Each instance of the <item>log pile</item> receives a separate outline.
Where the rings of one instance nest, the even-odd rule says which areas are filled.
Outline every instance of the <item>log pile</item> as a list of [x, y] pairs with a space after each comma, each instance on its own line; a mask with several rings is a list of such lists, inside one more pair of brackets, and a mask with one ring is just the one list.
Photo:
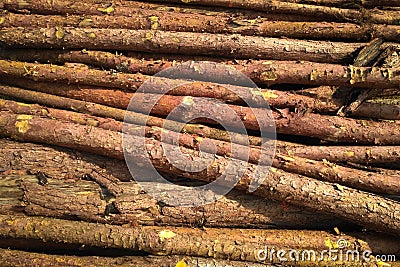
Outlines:
[[[115, 1], [5, 0], [0, 3], [0, 149], [0, 266], [308, 266], [400, 266], [400, 45], [400, 5], [398, 1], [302, 0], [221, 0]], [[196, 199], [213, 199], [212, 191], [181, 191], [176, 186], [195, 188], [218, 181], [220, 177], [225, 177], [221, 189], [233, 185], [222, 196], [203, 205], [190, 205]], [[148, 165], [171, 183], [161, 183], [148, 176]], [[246, 82], [231, 73], [243, 73], [251, 83]], [[167, 74], [172, 67], [179, 75]], [[203, 114], [191, 119], [195, 112]]]

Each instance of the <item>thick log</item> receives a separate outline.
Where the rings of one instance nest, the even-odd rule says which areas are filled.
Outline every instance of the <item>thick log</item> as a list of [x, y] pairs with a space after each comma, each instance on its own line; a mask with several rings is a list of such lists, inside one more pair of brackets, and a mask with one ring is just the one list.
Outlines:
[[351, 62], [354, 55], [365, 44], [361, 43], [352, 43], [320, 41], [311, 41], [248, 36], [219, 34], [179, 32], [169, 32], [154, 30], [99, 29], [74, 28], [66, 27], [58, 27], [56, 28], [41, 28], [37, 29], [27, 28], [1, 28], [0, 33], [0, 43], [8, 47], [21, 48], [81, 49], [94, 49], [167, 53], [177, 53], [189, 55], [203, 55], [222, 56], [238, 58], [256, 58], [286, 60], [305, 60], [318, 62], [345, 63]]
[[[1, 237], [39, 240], [40, 241], [79, 245], [87, 247], [112, 248], [121, 248], [131, 251], [141, 251], [155, 255], [174, 255], [202, 257], [209, 257], [219, 259], [226, 259], [259, 262], [257, 252], [267, 247], [273, 247], [277, 250], [282, 249], [292, 249], [296, 251], [301, 251], [306, 249], [315, 250], [319, 256], [322, 251], [333, 247], [339, 239], [345, 239], [349, 250], [381, 252], [381, 248], [377, 246], [372, 248], [366, 241], [355, 238], [351, 235], [334, 235], [326, 232], [316, 231], [255, 230], [235, 229], [202, 229], [167, 227], [137, 227], [133, 228], [47, 218], [39, 217], [34, 218], [30, 217], [5, 216], [0, 215], [0, 233]], [[394, 246], [398, 245], [398, 241], [387, 237], [370, 234], [369, 237], [377, 238]], [[275, 256], [271, 259], [267, 259], [265, 263], [279, 263]], [[333, 260], [327, 260], [327, 255], [321, 259], [326, 265]], [[301, 266], [308, 266], [312, 260], [302, 262]], [[397, 249], [388, 247], [387, 253]], [[359, 262], [354, 266], [360, 266]], [[360, 261], [365, 263], [364, 258]], [[333, 262], [335, 267], [337, 262]]]
[[[299, 14], [309, 16], [321, 16], [328, 20], [339, 21], [349, 21], [359, 23], [371, 23], [394, 24], [399, 24], [398, 19], [398, 12], [390, 10], [370, 10], [366, 9], [360, 10], [313, 5], [279, 1], [266, 2], [258, 0], [247, 1], [245, 2], [238, 0], [192, 0], [184, 4], [195, 5], [215, 6], [222, 7], [231, 7], [255, 10], [261, 10], [265, 12], [275, 12], [287, 14]], [[168, 0], [169, 3], [180, 3], [182, 0]], [[150, 0], [147, 2], [157, 2], [157, 0]]]
[[346, 8], [359, 8], [364, 7], [368, 8], [379, 7], [395, 7], [400, 6], [399, 2], [395, 0], [385, 0], [381, 1], [375, 0], [365, 0], [361, 1], [357, 0], [356, 1], [352, 0], [282, 0], [286, 2], [305, 4], [312, 4], [328, 6], [334, 6]]
[[[388, 41], [400, 41], [400, 37], [397, 33], [400, 27], [396, 25], [358, 25], [350, 23], [320, 22], [301, 22], [279, 21], [271, 21], [267, 19], [260, 18], [252, 20], [246, 19], [236, 19], [224, 14], [212, 16], [199, 14], [184, 14], [172, 12], [136, 9], [133, 16], [119, 16], [87, 15], [84, 17], [77, 15], [61, 16], [63, 15], [44, 15], [18, 14], [10, 13], [3, 15], [4, 21], [0, 26], [4, 28], [19, 27], [26, 27], [47, 28], [60, 26], [67, 27], [122, 29], [141, 30], [154, 30], [186, 32], [204, 32], [218, 34], [239, 34], [252, 36], [275, 37], [283, 37], [314, 40], [340, 40], [367, 41], [371, 39], [371, 36], [377, 37], [381, 37]], [[179, 23], [186, 20], [186, 23]]]
[[[208, 165], [210, 158], [198, 158], [198, 152], [181, 147], [180, 149], [185, 156], [182, 163], [186, 166], [193, 161], [197, 165], [204, 162], [208, 169], [198, 172], [190, 173], [174, 166], [182, 160], [178, 160], [172, 165], [164, 153], [164, 147], [157, 141], [148, 138], [145, 145], [141, 139], [134, 136], [127, 136], [129, 140], [126, 147], [122, 147], [122, 133], [104, 130], [99, 128], [74, 124], [39, 118], [30, 115], [22, 116], [0, 111], [1, 135], [24, 141], [47, 143], [97, 154], [120, 159], [124, 159], [123, 150], [133, 162], [145, 164], [150, 159], [152, 164], [158, 171], [173, 174], [192, 179], [209, 182], [224, 174], [224, 181], [239, 181], [234, 188], [241, 190], [248, 190], [252, 179], [253, 171], [257, 169], [254, 165], [238, 161], [233, 161], [234, 168], [240, 170], [244, 164], [246, 170], [241, 178], [234, 174], [225, 173], [225, 166], [229, 165], [227, 158], [214, 155], [212, 165]], [[329, 213], [376, 230], [399, 234], [400, 224], [399, 214], [400, 208], [400, 203], [388, 199], [335, 184], [319, 181], [299, 175], [296, 175], [272, 168], [265, 178], [261, 185], [254, 193], [261, 196], [286, 201], [293, 204]]]
[[40, 253], [30, 252], [20, 250], [0, 249], [0, 264], [4, 267], [34, 267], [38, 266], [47, 267], [57, 266], [66, 267], [76, 267], [97, 266], [101, 267], [116, 266], [149, 266], [172, 267], [180, 266], [180, 262], [182, 266], [199, 267], [207, 266], [212, 267], [222, 266], [255, 267], [263, 267], [268, 265], [238, 261], [220, 260], [205, 258], [174, 256], [116, 256], [112, 257], [98, 256], [86, 256], [56, 255]]
[[[400, 194], [399, 179], [397, 176], [386, 175], [347, 168], [335, 165], [325, 160], [321, 162], [284, 154], [276, 154], [274, 159], [271, 163], [271, 158], [261, 158], [262, 151], [260, 147], [251, 147], [248, 154], [244, 146], [243, 148], [238, 148], [239, 153], [232, 153], [231, 143], [218, 140], [214, 140], [208, 139], [210, 145], [203, 145], [204, 138], [182, 133], [178, 133], [155, 127], [143, 127], [134, 125], [129, 129], [125, 127], [125, 132], [136, 135], [140, 135], [145, 132], [147, 137], [174, 145], [174, 140], [178, 140], [179, 145], [192, 149], [204, 151], [210, 153], [215, 153], [220, 156], [233, 157], [256, 164], [268, 165], [272, 163], [272, 166], [291, 172], [301, 174], [321, 180], [345, 185], [354, 188], [382, 194]], [[102, 119], [92, 116], [88, 119], [84, 117], [89, 115], [43, 107], [36, 105], [28, 105], [21, 103], [0, 99], [0, 110], [21, 114], [38, 115], [44, 117], [54, 118], [70, 122], [78, 123], [84, 125], [93, 125], [107, 130], [122, 131], [123, 127], [122, 122], [114, 121], [108, 118], [105, 124], [101, 123]], [[278, 142], [278, 148], [284, 147], [283, 142]], [[97, 122], [95, 125], [86, 121]], [[46, 109], [46, 113], [42, 112]]]
[[[138, 225], [181, 226], [243, 228], [264, 228], [329, 230], [337, 227], [342, 230], [347, 229], [359, 229], [359, 227], [345, 221], [276, 201], [268, 200], [234, 190], [214, 203], [206, 204], [200, 208], [178, 207], [163, 205], [149, 195], [145, 194], [140, 186], [134, 182], [123, 182], [115, 181], [106, 176], [109, 170], [100, 166], [108, 159], [101, 157], [82, 155], [78, 158], [69, 150], [25, 143], [18, 143], [5, 141], [0, 151], [16, 153], [27, 158], [19, 160], [8, 157], [1, 162], [2, 166], [9, 164], [12, 169], [7, 172], [11, 174], [17, 170], [32, 172], [32, 168], [48, 175], [53, 174], [45, 186], [39, 185], [37, 176], [12, 175], [0, 178], [1, 189], [2, 193], [0, 200], [1, 214], [26, 214], [32, 216], [41, 216], [65, 219], [121, 225], [129, 224]], [[64, 177], [77, 176], [82, 175], [105, 179], [101, 193], [99, 185], [92, 181], [79, 180], [72, 182]], [[117, 161], [117, 165], [122, 167], [116, 175], [126, 177], [131, 176], [123, 162]], [[68, 163], [59, 164], [55, 166], [52, 156], [63, 158], [67, 157]], [[97, 166], [97, 171], [86, 169], [74, 173], [75, 169], [93, 166]], [[159, 189], [164, 191], [173, 189], [163, 184]], [[150, 183], [149, 186], [156, 187], [160, 184]], [[90, 162], [90, 158], [97, 160], [94, 164]], [[184, 182], [189, 186], [196, 183]], [[7, 207], [10, 212], [5, 213]], [[38, 149], [30, 152], [29, 149]]]

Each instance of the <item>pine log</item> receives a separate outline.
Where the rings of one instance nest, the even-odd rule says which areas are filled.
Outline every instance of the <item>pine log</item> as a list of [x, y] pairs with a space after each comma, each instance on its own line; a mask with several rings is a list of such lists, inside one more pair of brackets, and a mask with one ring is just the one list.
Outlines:
[[[344, 66], [333, 64], [324, 64], [309, 62], [281, 61], [260, 61], [236, 61], [233, 67], [260, 85], [291, 84], [298, 84], [318, 86], [322, 85], [351, 87], [365, 89], [371, 88], [384, 89], [397, 88], [400, 84], [400, 72], [398, 68], [385, 68]], [[166, 83], [175, 84], [170, 79], [139, 74], [130, 74], [119, 72], [112, 72], [95, 69], [71, 67], [4, 60], [0, 60], [1, 76], [10, 76], [31, 79], [37, 81], [43, 81], [77, 83], [89, 85], [135, 90], [146, 81], [150, 80], [162, 84]], [[155, 61], [139, 61], [129, 58], [112, 56], [108, 53], [82, 51], [74, 53], [81, 53], [84, 61], [92, 61], [88, 58], [96, 57], [99, 65], [103, 67], [102, 62], [107, 61], [105, 68], [110, 65], [119, 70], [130, 68], [136, 71], [149, 68]], [[238, 79], [237, 75], [229, 73], [230, 68], [216, 63], [212, 73], [199, 75], [202, 66], [200, 62], [192, 63], [197, 67], [189, 70], [186, 64], [176, 68], [180, 73], [181, 77], [199, 76], [207, 82], [220, 82], [215, 77], [222, 77]], [[162, 66], [161, 70], [175, 64], [170, 62], [165, 64], [158, 62]], [[210, 68], [214, 63], [208, 62], [204, 67]], [[29, 56], [35, 59], [34, 55], [27, 54], [25, 57]], [[5, 50], [2, 54], [6, 54], [9, 50]], [[243, 82], [235, 81], [242, 84]]]
[[[2, 94], [11, 95], [16, 98], [21, 99], [25, 101], [68, 110], [79, 111], [79, 112], [121, 121], [132, 124], [162, 127], [166, 129], [180, 129], [184, 132], [213, 139], [231, 142], [231, 138], [238, 144], [261, 146], [264, 142], [261, 137], [249, 135], [244, 135], [237, 133], [228, 133], [221, 129], [209, 127], [204, 125], [189, 123], [185, 124], [152, 116], [147, 116], [143, 114], [110, 107], [93, 103], [57, 96], [49, 94], [20, 89], [20, 88], [1, 85], [0, 88]], [[91, 118], [80, 115], [76, 118], [70, 118], [76, 123], [91, 125], [95, 124], [109, 130], [119, 130], [120, 126], [111, 121], [103, 123], [90, 122]], [[20, 105], [17, 109], [24, 109]], [[43, 117], [43, 111], [39, 112]], [[56, 114], [54, 116], [60, 116]]]
[[40, 48], [63, 49], [99, 49], [127, 51], [134, 51], [164, 53], [177, 53], [189, 55], [205, 55], [222, 56], [238, 58], [258, 58], [282, 60], [305, 60], [318, 62], [341, 63], [348, 63], [352, 61], [353, 56], [365, 44], [361, 43], [352, 43], [321, 41], [311, 41], [248, 36], [219, 34], [179, 32], [169, 32], [154, 30], [99, 29], [74, 28], [66, 27], [58, 27], [56, 28], [41, 28], [37, 29], [27, 28], [1, 28], [0, 33], [0, 43], [6, 46], [16, 48]]
[[287, 2], [305, 4], [313, 4], [327, 6], [333, 6], [347, 8], [359, 8], [364, 7], [368, 8], [379, 7], [393, 7], [400, 6], [400, 3], [396, 0], [385, 0], [381, 1], [375, 0], [361, 0], [363, 1], [358, 0], [354, 1], [355, 0], [284, 0], [282, 1]]
[[[146, 164], [148, 158], [158, 171], [172, 174], [196, 180], [213, 181], [222, 174], [225, 181], [237, 181], [237, 174], [226, 174], [223, 166], [229, 166], [226, 158], [214, 155], [213, 165], [208, 165], [208, 159], [198, 158], [198, 152], [181, 147], [180, 149], [185, 156], [184, 163], [186, 167], [193, 160], [198, 164], [203, 161], [208, 168], [200, 172], [190, 173], [174, 166], [164, 154], [163, 146], [157, 140], [147, 139], [144, 145], [141, 139], [134, 136], [125, 136], [129, 139], [127, 147], [122, 148], [122, 135], [116, 132], [104, 130], [100, 128], [61, 122], [37, 117], [29, 115], [23, 116], [0, 111], [1, 135], [24, 141], [44, 143], [50, 143], [56, 145], [120, 159], [124, 159], [123, 150], [133, 162]], [[293, 204], [329, 213], [376, 230], [387, 232], [399, 235], [400, 223], [399, 215], [400, 203], [371, 194], [335, 184], [319, 181], [299, 175], [296, 175], [272, 168], [267, 177], [254, 193], [261, 196], [286, 201]], [[248, 191], [256, 166], [250, 164], [245, 164], [248, 168], [243, 175], [235, 188]], [[244, 162], [233, 161], [234, 168], [241, 169]], [[148, 153], [141, 153], [143, 148]], [[164, 143], [164, 147], [170, 147]]]
[[[385, 245], [371, 247], [368, 242], [355, 238], [351, 235], [334, 235], [326, 232], [316, 231], [255, 230], [233, 229], [202, 229], [167, 227], [137, 227], [133, 228], [47, 218], [39, 217], [8, 216], [0, 215], [0, 235], [4, 238], [15, 238], [36, 240], [40, 241], [79, 245], [86, 247], [113, 248], [122, 248], [129, 251], [141, 251], [155, 255], [173, 255], [205, 257], [256, 262], [260, 262], [257, 258], [258, 251], [268, 247], [273, 247], [277, 250], [282, 249], [292, 249], [296, 251], [301, 251], [306, 249], [313, 250], [319, 253], [333, 246], [340, 239], [346, 240], [349, 251], [354, 249], [360, 252], [368, 250], [378, 254]], [[398, 245], [398, 241], [389, 237], [370, 234], [369, 238], [375, 238], [392, 245], [384, 253], [395, 251], [394, 246]], [[302, 262], [299, 266], [319, 266], [317, 265], [309, 265], [312, 260]], [[279, 263], [278, 259], [274, 256], [271, 262], [269, 258], [265, 263]], [[333, 261], [323, 257], [323, 261], [326, 265]], [[356, 262], [356, 266], [360, 266], [360, 262]], [[335, 267], [337, 262], [333, 262]]]
[[[168, 114], [173, 119], [180, 121], [187, 119], [187, 103], [190, 103], [189, 107], [205, 117], [196, 119], [197, 122], [216, 124], [208, 119], [209, 118], [223, 122], [227, 125], [235, 128], [241, 126], [241, 122], [248, 129], [256, 131], [260, 129], [269, 132], [275, 127], [277, 133], [312, 137], [328, 141], [348, 143], [393, 145], [400, 144], [398, 133], [400, 124], [388, 121], [382, 121], [378, 122], [372, 121], [351, 119], [339, 117], [322, 115], [310, 113], [305, 114], [293, 112], [279, 112], [273, 110], [267, 115], [269, 119], [258, 122], [256, 115], [266, 112], [261, 109], [230, 105], [227, 106], [237, 114], [228, 116], [210, 108], [210, 105], [216, 105], [212, 100], [194, 97], [189, 97], [171, 96], [165, 95], [160, 98], [156, 95], [139, 93], [135, 93], [135, 99], [140, 103], [148, 103], [155, 99], [159, 99], [156, 105], [150, 109], [144, 105], [130, 105], [128, 109], [141, 113], [148, 113], [151, 109], [151, 114], [166, 117]], [[87, 89], [71, 90], [65, 91], [53, 85], [50, 84], [43, 89], [48, 93], [81, 100], [99, 103], [124, 109], [128, 108], [132, 95], [126, 92], [119, 91], [117, 94], [115, 91], [96, 89], [97, 90]], [[3, 94], [16, 97], [17, 92], [3, 86], [1, 89]], [[175, 109], [176, 113], [170, 113]], [[316, 128], [315, 125], [322, 125]], [[26, 94], [35, 94], [26, 92]], [[21, 98], [26, 98], [26, 95]]]
[[[387, 41], [400, 41], [400, 38], [398, 34], [399, 26], [395, 25], [381, 25], [377, 24], [359, 26], [351, 23], [319, 22], [302, 22], [280, 21], [271, 21], [267, 19], [260, 18], [252, 20], [248, 19], [235, 19], [225, 14], [212, 16], [199, 14], [183, 14], [174, 12], [156, 11], [152, 10], [134, 9], [134, 16], [119, 16], [87, 15], [83, 17], [79, 15], [71, 15], [67, 16], [57, 15], [50, 15], [18, 14], [10, 13], [3, 15], [4, 21], [0, 24], [2, 28], [21, 27], [29, 27], [44, 28], [57, 27], [61, 26], [66, 27], [122, 29], [141, 30], [155, 30], [185, 32], [204, 32], [218, 34], [239, 34], [252, 36], [275, 37], [283, 37], [314, 40], [340, 40], [367, 41], [371, 39], [371, 36], [384, 38]], [[183, 24], [179, 22], [187, 21]]]
[[[268, 1], [268, 2], [257, 0], [246, 1], [234, 0], [190, 0], [189, 2], [185, 2], [185, 4], [194, 5], [214, 6], [223, 7], [231, 7], [255, 10], [260, 10], [271, 13], [298, 14], [309, 16], [320, 16], [327, 20], [340, 21], [349, 21], [359, 23], [371, 23], [394, 24], [399, 24], [398, 20], [399, 16], [398, 12], [390, 10], [379, 10], [375, 9], [373, 10], [365, 9], [359, 10], [313, 5], [279, 1]], [[162, 2], [177, 3], [181, 3], [181, 0], [170, 0]], [[157, 2], [157, 0], [149, 0], [146, 2]]]
[[[12, 162], [12, 168], [22, 169], [32, 173], [32, 169], [43, 171], [47, 175], [53, 174], [45, 186], [39, 185], [37, 176], [30, 176], [12, 175], [0, 178], [1, 189], [2, 193], [0, 200], [1, 214], [6, 214], [40, 216], [74, 220], [83, 220], [89, 222], [98, 222], [119, 225], [146, 225], [200, 227], [255, 228], [266, 229], [270, 228], [289, 229], [314, 229], [329, 230], [337, 227], [342, 230], [347, 229], [359, 229], [359, 227], [342, 220], [310, 211], [287, 204], [250, 195], [234, 190], [216, 202], [204, 205], [200, 208], [176, 207], [163, 204], [143, 192], [142, 188], [134, 182], [122, 182], [110, 180], [107, 176], [108, 169], [95, 165], [98, 170], [87, 170], [74, 172], [74, 168], [87, 167], [93, 165], [86, 154], [82, 154], [82, 158], [74, 157], [73, 151], [25, 143], [21, 144], [6, 141], [1, 150], [5, 152], [10, 151], [27, 157], [26, 159], [16, 160], [3, 159], [4, 164]], [[107, 180], [108, 184], [103, 186], [101, 192], [99, 185], [92, 181], [77, 180], [73, 182], [61, 178], [76, 175], [83, 172], [87, 172], [83, 175], [100, 176]], [[67, 157], [68, 163], [54, 166], [50, 156]], [[118, 174], [125, 176], [130, 175], [126, 166], [117, 160], [117, 165], [122, 167]], [[91, 156], [100, 164], [108, 159], [101, 157]], [[159, 190], [172, 190], [168, 185], [164, 185]], [[157, 187], [158, 183], [150, 183], [147, 185]], [[184, 182], [187, 187], [195, 183]], [[31, 147], [39, 151], [28, 151]], [[109, 190], [110, 184], [116, 188]], [[8, 212], [4, 212], [7, 207], [11, 207]], [[65, 173], [68, 169], [72, 173]]]
[[[300, 174], [321, 180], [340, 184], [359, 189], [382, 194], [400, 194], [399, 178], [394, 176], [357, 170], [344, 167], [333, 164], [325, 160], [321, 162], [284, 154], [276, 154], [274, 159], [271, 163], [271, 155], [266, 158], [260, 156], [262, 152], [261, 147], [251, 147], [247, 154], [245, 147], [237, 148], [240, 152], [232, 153], [231, 143], [218, 140], [206, 139], [211, 145], [204, 145], [204, 139], [184, 133], [177, 133], [156, 127], [143, 127], [132, 124], [131, 130], [126, 126], [124, 130], [126, 133], [139, 135], [143, 133], [156, 140], [174, 144], [174, 140], [178, 140], [179, 145], [192, 149], [204, 151], [210, 153], [215, 153], [220, 156], [233, 157], [256, 164], [268, 165], [272, 163], [272, 166], [282, 169], [286, 171]], [[91, 116], [87, 119], [84, 114], [47, 108], [36, 105], [28, 105], [21, 103], [0, 99], [0, 110], [21, 114], [38, 115], [86, 125], [91, 125], [110, 130], [119, 131], [121, 132], [123, 128], [122, 122], [107, 120], [106, 124], [101, 123], [102, 119]], [[94, 122], [98, 122], [96, 124], [86, 123], [87, 121]], [[282, 142], [278, 142], [278, 147], [282, 146]], [[110, 124], [115, 127], [109, 127]], [[42, 110], [46, 110], [45, 114]]]
[[69, 14], [82, 15], [95, 15], [122, 16], [133, 17], [136, 13], [136, 9], [158, 11], [165, 11], [183, 14], [197, 14], [211, 16], [217, 16], [226, 15], [236, 19], [251, 19], [264, 18], [270, 20], [303, 21], [321, 21], [322, 19], [316, 16], [304, 16], [297, 14], [288, 15], [276, 13], [267, 13], [260, 11], [229, 8], [210, 7], [204, 6], [191, 6], [175, 4], [150, 3], [135, 1], [121, 1], [103, 2], [99, 2], [95, 0], [89, 0], [84, 2], [71, 0], [62, 1], [56, 0], [49, 2], [44, 0], [30, 1], [26, 1], [22, 4], [17, 0], [8, 0], [4, 2], [4, 9], [18, 13], [31, 13], [47, 15], [65, 15]]
[[29, 252], [20, 250], [0, 249], [0, 264], [4, 267], [34, 267], [38, 266], [47, 267], [57, 266], [64, 267], [78, 267], [97, 266], [101, 267], [118, 266], [149, 266], [172, 267], [176, 267], [178, 263], [185, 264], [181, 266], [202, 267], [206, 266], [211, 267], [227, 266], [250, 267], [271, 267], [268, 265], [238, 261], [219, 260], [204, 258], [173, 256], [122, 256], [118, 257], [94, 256], [85, 256], [57, 255], [41, 253]]

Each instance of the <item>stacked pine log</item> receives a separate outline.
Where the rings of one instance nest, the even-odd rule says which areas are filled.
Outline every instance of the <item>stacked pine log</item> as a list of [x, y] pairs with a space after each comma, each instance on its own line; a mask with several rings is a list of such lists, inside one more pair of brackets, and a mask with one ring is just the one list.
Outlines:
[[[4, 0], [0, 5], [0, 149], [3, 156], [0, 160], [0, 266], [283, 266], [399, 266], [400, 250], [400, 96], [400, 2], [393, 0], [269, 0], [198, 0], [139, 1]], [[208, 61], [232, 67], [254, 80], [269, 105], [277, 133], [276, 150], [270, 170], [257, 190], [250, 193], [251, 175], [259, 163], [263, 142], [253, 108], [248, 107], [241, 97], [212, 80], [192, 81], [161, 96], [148, 116], [143, 104], [149, 96], [163, 93], [157, 86], [144, 93], [136, 91], [149, 80], [168, 85], [178, 84], [173, 78], [154, 76], [161, 71], [188, 61]], [[146, 156], [160, 173], [175, 183], [190, 186], [202, 185], [213, 181], [222, 175], [232, 156], [248, 166], [234, 189], [217, 201], [198, 207], [179, 207], [168, 205], [151, 197], [136, 183], [124, 160], [124, 150], [136, 151], [137, 177]], [[170, 112], [188, 98], [200, 101], [212, 98], [227, 104], [241, 120], [249, 134], [237, 139], [238, 146], [249, 147], [249, 156], [232, 153], [229, 134], [214, 121], [204, 118], [184, 125], [181, 132], [174, 131], [184, 113], [170, 118]], [[199, 162], [201, 142], [206, 138], [215, 146], [214, 160], [205, 171], [191, 172], [175, 168], [163, 151], [163, 143], [178, 136], [181, 152], [195, 162]], [[145, 133], [148, 155], [142, 155], [137, 147], [125, 147], [122, 140], [123, 130], [128, 123], [133, 140], [141, 133]], [[291, 250], [300, 255], [312, 250], [322, 258], [292, 258], [275, 252]], [[200, 110], [229, 124], [236, 119], [207, 108], [206, 101]], [[337, 252], [356, 251], [360, 256], [354, 261]], [[148, 185], [161, 194], [169, 188], [149, 181]], [[216, 67], [212, 76], [224, 76], [226, 69]], [[232, 85], [240, 92], [244, 87], [232, 80]], [[140, 100], [133, 106], [129, 103], [133, 97]], [[254, 109], [267, 109], [261, 105]]]

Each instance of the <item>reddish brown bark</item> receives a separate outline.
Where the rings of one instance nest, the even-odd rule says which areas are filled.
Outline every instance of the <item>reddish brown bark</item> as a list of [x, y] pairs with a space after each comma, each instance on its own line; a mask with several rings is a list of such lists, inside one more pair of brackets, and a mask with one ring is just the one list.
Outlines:
[[305, 60], [318, 62], [347, 63], [351, 61], [353, 56], [363, 45], [362, 43], [355, 43], [312, 41], [271, 38], [249, 36], [201, 33], [177, 32], [171, 32], [152, 30], [101, 29], [93, 29], [62, 27], [56, 28], [41, 28], [37, 29], [25, 28], [4, 28], [0, 30], [0, 42], [7, 46], [15, 48], [40, 48], [63, 49], [95, 49], [165, 53], [176, 53], [190, 55], [203, 55], [222, 56], [238, 58], [258, 58], [284, 60]]
[[[231, 17], [227, 14], [223, 14], [212, 16], [200, 14], [184, 14], [172, 12], [159, 11], [138, 9], [133, 11], [134, 16], [119, 16], [87, 15], [84, 17], [76, 15], [65, 16], [57, 15], [46, 15], [16, 14], [10, 13], [3, 15], [4, 21], [0, 26], [5, 28], [10, 27], [57, 27], [62, 26], [67, 27], [96, 28], [146, 30], [156, 29], [166, 31], [193, 32], [221, 33], [238, 34], [254, 36], [275, 37], [284, 37], [314, 40], [324, 40], [328, 39], [341, 40], [366, 41], [370, 40], [371, 36], [384, 38], [388, 41], [400, 41], [398, 33], [400, 27], [396, 25], [367, 25], [361, 26], [349, 23], [321, 22], [306, 22], [272, 21], [263, 18], [259, 18], [254, 20], [244, 19], [236, 19]], [[187, 23], [180, 23], [184, 21]]]
[[[228, 105], [237, 115], [231, 113], [227, 119], [228, 114], [222, 114], [218, 111], [210, 108], [210, 104], [214, 104], [210, 100], [193, 97], [170, 96], [166, 95], [160, 97], [149, 94], [135, 93], [135, 100], [139, 103], [148, 103], [154, 99], [159, 99], [154, 107], [148, 111], [146, 105], [130, 105], [129, 109], [139, 112], [150, 112], [157, 115], [164, 116], [171, 115], [172, 118], [180, 121], [189, 118], [190, 114], [187, 114], [187, 106], [199, 114], [203, 114], [205, 119], [199, 118], [195, 121], [209, 123], [216, 123], [208, 118], [225, 122], [232, 127], [240, 127], [242, 122], [247, 129], [256, 130], [262, 129], [269, 132], [275, 126], [278, 133], [313, 137], [328, 141], [367, 144], [378, 144], [391, 145], [400, 144], [400, 137], [396, 134], [399, 130], [400, 124], [386, 121], [378, 122], [352, 119], [308, 113], [304, 114], [292, 112], [283, 112], [271, 111], [272, 118], [259, 122], [256, 115], [265, 113], [260, 109]], [[55, 86], [45, 86], [44, 90], [49, 93], [82, 100], [113, 106], [126, 109], [131, 99], [131, 94], [124, 92], [120, 92], [116, 93], [110, 90], [90, 89], [69, 90], [65, 91]], [[14, 92], [8, 92], [7, 95], [12, 95]], [[171, 113], [176, 107], [176, 113]], [[320, 127], [315, 127], [315, 125], [320, 125]]]
[[[160, 142], [147, 138], [145, 146], [141, 140], [133, 136], [128, 136], [129, 140], [126, 147], [122, 148], [122, 137], [120, 133], [109, 131], [94, 127], [85, 126], [29, 116], [22, 116], [0, 111], [1, 135], [11, 137], [15, 139], [33, 142], [50, 143], [60, 146], [76, 149], [107, 156], [122, 159], [124, 149], [131, 159], [138, 163], [144, 163], [149, 159], [157, 170], [197, 180], [211, 181], [223, 174], [228, 163], [224, 157], [215, 156], [212, 165], [208, 165], [207, 169], [197, 173], [189, 173], [173, 166], [165, 156]], [[293, 204], [333, 214], [337, 216], [366, 226], [373, 229], [400, 235], [399, 203], [394, 201], [346, 187], [319, 181], [302, 176], [289, 173], [273, 168], [261, 185], [254, 193], [258, 195], [286, 201]], [[248, 190], [252, 178], [251, 175], [256, 167], [248, 164], [248, 169], [235, 187], [241, 190]], [[198, 159], [197, 152], [184, 148], [180, 149], [188, 158], [184, 160], [187, 167], [195, 159], [199, 160], [195, 164], [199, 164], [203, 159]], [[232, 179], [236, 179], [236, 174], [227, 174], [225, 181]], [[237, 162], [237, 169], [244, 162]], [[142, 150], [147, 151], [147, 156]]]
[[[367, 172], [343, 167], [330, 163], [326, 161], [322, 162], [314, 161], [308, 159], [280, 154], [275, 155], [275, 160], [271, 162], [270, 158], [261, 160], [261, 151], [259, 147], [252, 147], [247, 154], [245, 147], [238, 148], [239, 152], [232, 154], [231, 143], [210, 139], [213, 145], [209, 146], [204, 146], [203, 139], [195, 136], [167, 131], [157, 127], [141, 127], [136, 125], [131, 127], [131, 130], [126, 128], [125, 132], [132, 134], [139, 135], [145, 132], [147, 137], [172, 144], [174, 139], [179, 141], [179, 145], [192, 149], [199, 150], [202, 145], [202, 151], [210, 153], [214, 153], [214, 146], [216, 149], [216, 154], [222, 156], [233, 157], [256, 164], [268, 165], [272, 163], [274, 167], [283, 169], [290, 172], [297, 173], [321, 180], [342, 184], [354, 188], [384, 194], [400, 194], [400, 187], [399, 178], [395, 176]], [[90, 120], [87, 119], [88, 115], [71, 112], [41, 107], [37, 105], [27, 105], [5, 100], [0, 100], [0, 110], [5, 110], [20, 114], [26, 114], [43, 116], [60, 119], [69, 122], [73, 122], [85, 125], [91, 125], [106, 129], [113, 130], [121, 132], [123, 127], [122, 122], [113, 121], [109, 118], [105, 124], [101, 123], [102, 118], [90, 117]], [[278, 147], [283, 145], [278, 141]], [[88, 121], [97, 124], [87, 123]], [[46, 113], [41, 112], [46, 109]]]

